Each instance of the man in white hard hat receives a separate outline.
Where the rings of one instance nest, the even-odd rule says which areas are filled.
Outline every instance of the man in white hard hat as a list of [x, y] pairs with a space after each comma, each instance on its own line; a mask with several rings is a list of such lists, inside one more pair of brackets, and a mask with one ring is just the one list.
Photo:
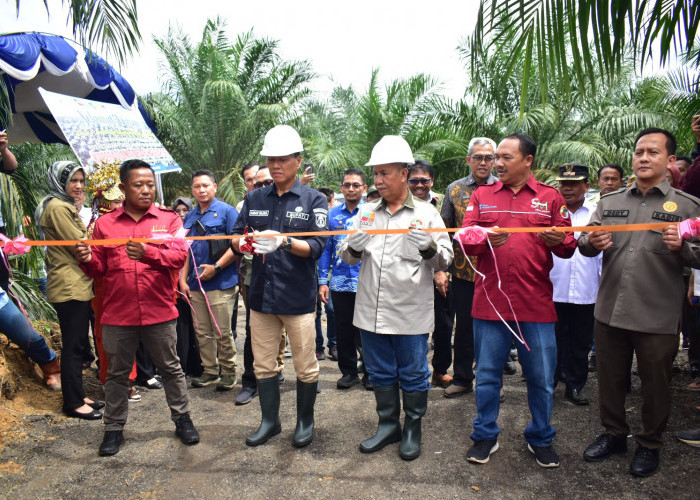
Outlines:
[[[262, 414], [261, 424], [257, 431], [246, 438], [246, 445], [253, 446], [264, 444], [271, 437], [281, 432], [279, 413], [280, 398], [278, 354], [284, 328], [288, 335], [297, 377], [297, 424], [293, 439], [294, 447], [304, 447], [313, 440], [314, 410], [319, 369], [315, 354], [315, 330], [314, 325], [317, 285], [316, 261], [325, 248], [327, 237], [292, 237], [280, 234], [328, 230], [328, 205], [324, 194], [300, 184], [296, 176], [301, 164], [303, 147], [298, 133], [291, 126], [281, 125], [273, 128], [266, 134], [261, 155], [267, 157], [267, 164], [274, 183], [248, 192], [232, 234], [254, 233], [252, 247], [254, 252], [251, 280], [247, 298], [250, 311], [254, 365]], [[242, 238], [232, 241], [233, 250], [240, 251], [246, 243]]]
[[[358, 231], [348, 236], [341, 245], [341, 257], [349, 264], [361, 263], [353, 324], [360, 329], [366, 368], [374, 390], [379, 421], [377, 433], [360, 444], [360, 450], [365, 453], [375, 452], [392, 443], [401, 441], [399, 456], [405, 460], [412, 460], [420, 456], [421, 420], [426, 411], [430, 378], [427, 356], [429, 334], [434, 328], [434, 315], [424, 313], [433, 309], [432, 281], [434, 270], [446, 270], [453, 258], [451, 242], [446, 232], [428, 232], [422, 229], [445, 227], [439, 213], [431, 204], [413, 197], [407, 186], [408, 167], [415, 162], [408, 142], [398, 136], [385, 136], [374, 147], [368, 166], [373, 167], [374, 183], [381, 195], [381, 200], [362, 205], [351, 226]], [[410, 229], [409, 233], [369, 235], [365, 229]], [[399, 383], [403, 392], [403, 404], [405, 415], [403, 432], [399, 420], [400, 412]]]

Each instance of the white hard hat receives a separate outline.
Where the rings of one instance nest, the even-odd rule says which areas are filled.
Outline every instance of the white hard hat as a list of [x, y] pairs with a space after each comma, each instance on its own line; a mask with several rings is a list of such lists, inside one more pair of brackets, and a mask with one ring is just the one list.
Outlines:
[[269, 130], [265, 137], [261, 155], [268, 157], [286, 156], [295, 153], [299, 153], [303, 151], [303, 147], [300, 136], [295, 129], [287, 125], [278, 125]]
[[399, 136], [393, 135], [386, 135], [373, 148], [369, 162], [366, 163], [365, 166], [373, 166], [386, 164], [399, 163], [411, 164], [415, 163], [411, 149], [406, 140]]

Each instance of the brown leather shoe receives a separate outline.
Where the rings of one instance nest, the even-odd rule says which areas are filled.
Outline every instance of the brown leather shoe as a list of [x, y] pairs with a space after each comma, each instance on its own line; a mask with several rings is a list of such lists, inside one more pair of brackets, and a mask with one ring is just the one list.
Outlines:
[[46, 385], [50, 390], [55, 391], [61, 391], [60, 365], [58, 357], [46, 364], [40, 366], [44, 377], [44, 381]]
[[452, 383], [445, 389], [444, 393], [444, 397], [449, 398], [453, 398], [461, 396], [473, 392], [473, 386], [466, 387], [458, 385]]
[[441, 374], [434, 372], [432, 376], [431, 383], [432, 385], [445, 388], [449, 386], [452, 382], [453, 378], [450, 374]]

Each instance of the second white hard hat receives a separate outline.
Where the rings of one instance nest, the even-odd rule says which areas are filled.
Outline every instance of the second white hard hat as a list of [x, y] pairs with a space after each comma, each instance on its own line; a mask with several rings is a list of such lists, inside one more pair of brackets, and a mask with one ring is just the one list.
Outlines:
[[386, 164], [399, 163], [413, 164], [415, 161], [410, 147], [406, 140], [399, 136], [395, 135], [386, 135], [373, 148], [370, 159], [364, 166], [373, 166]]
[[301, 139], [299, 135], [295, 129], [288, 125], [278, 125], [269, 130], [266, 135], [261, 153], [262, 156], [271, 157], [284, 156], [304, 151]]

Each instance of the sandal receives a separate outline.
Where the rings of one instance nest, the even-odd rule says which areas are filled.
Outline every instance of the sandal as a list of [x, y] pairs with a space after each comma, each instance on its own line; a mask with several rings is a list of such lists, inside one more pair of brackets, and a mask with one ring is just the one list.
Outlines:
[[132, 386], [129, 390], [128, 401], [131, 402], [137, 402], [141, 400], [141, 396], [136, 388]]

